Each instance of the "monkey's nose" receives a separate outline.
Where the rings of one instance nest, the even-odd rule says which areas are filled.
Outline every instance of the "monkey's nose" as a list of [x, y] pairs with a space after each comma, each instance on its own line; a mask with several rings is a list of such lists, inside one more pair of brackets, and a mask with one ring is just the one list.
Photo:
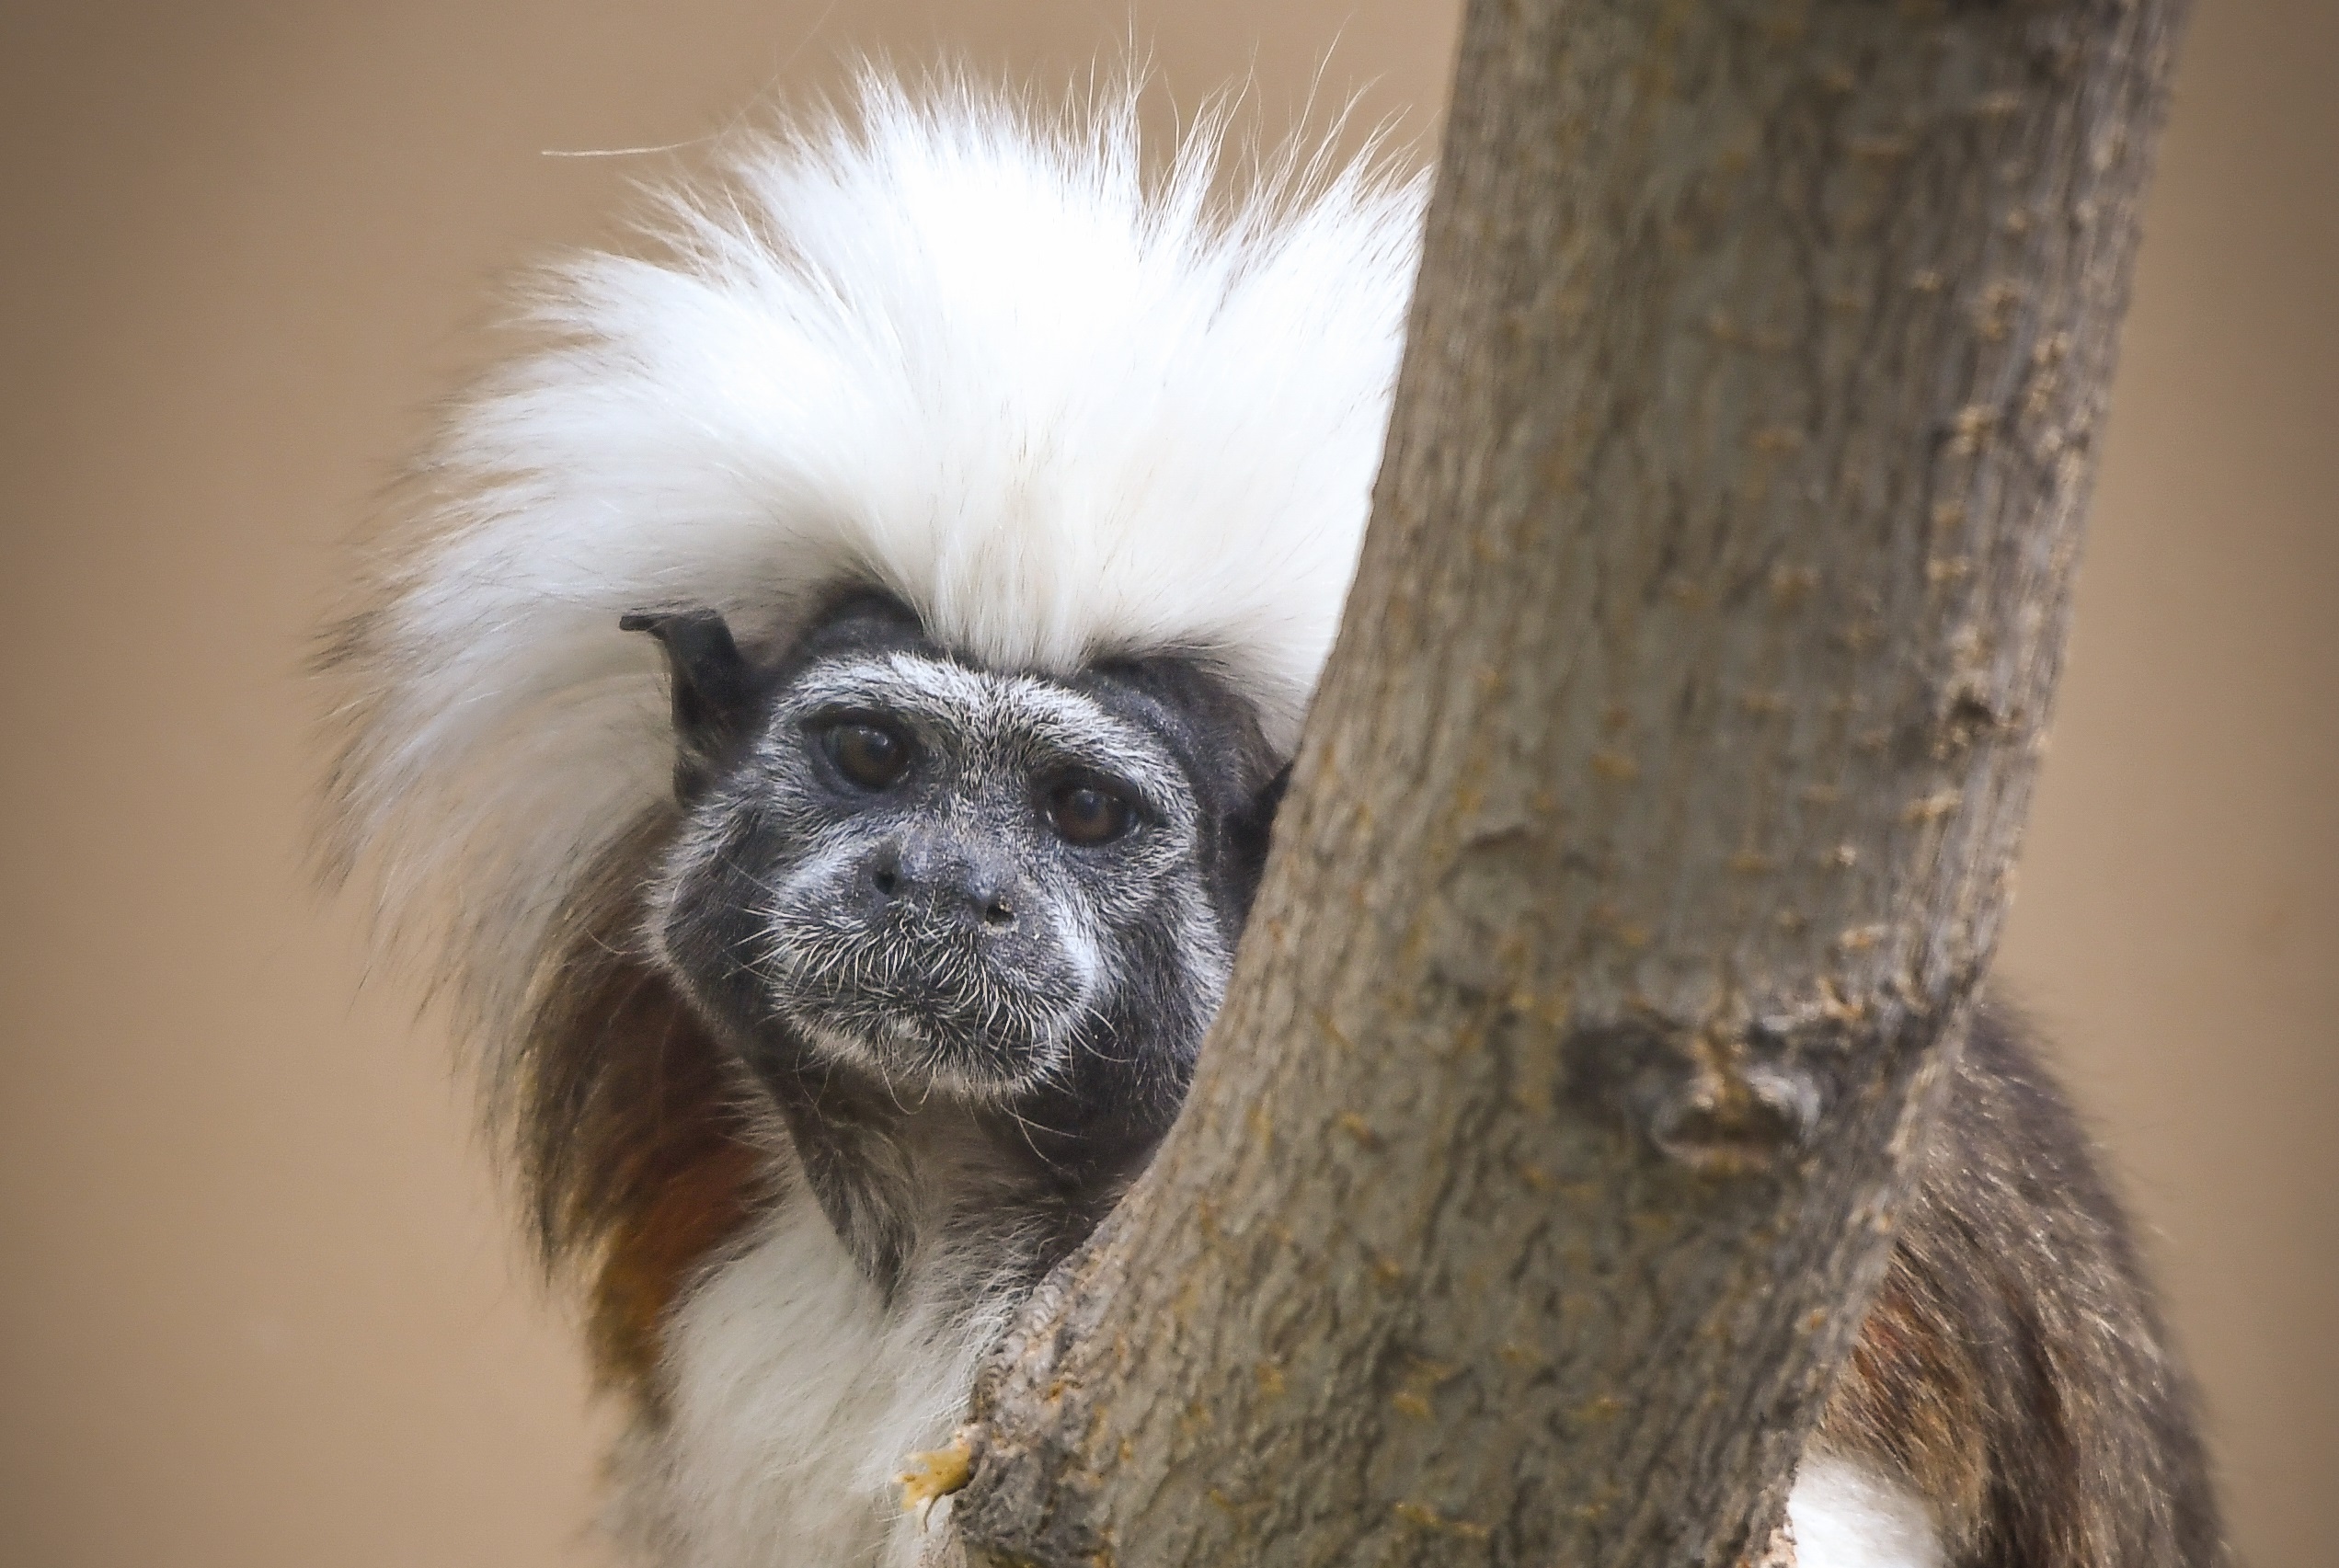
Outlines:
[[874, 904], [880, 909], [904, 904], [942, 918], [995, 933], [1014, 927], [1017, 919], [1019, 898], [1012, 872], [980, 856], [946, 854], [918, 846], [887, 845], [874, 853], [865, 866], [865, 883]]
[[1016, 916], [1014, 898], [1007, 886], [1009, 878], [976, 866], [969, 866], [944, 898], [959, 919], [994, 933], [1014, 926]]

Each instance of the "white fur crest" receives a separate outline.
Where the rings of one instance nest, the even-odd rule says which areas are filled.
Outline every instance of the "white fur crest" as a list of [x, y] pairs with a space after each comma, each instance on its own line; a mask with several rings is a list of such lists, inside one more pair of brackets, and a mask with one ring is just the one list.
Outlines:
[[528, 313], [538, 343], [462, 407], [422, 478], [424, 542], [384, 574], [339, 656], [361, 693], [336, 795], [345, 849], [392, 837], [390, 914], [446, 876], [464, 922], [455, 950], [493, 1034], [500, 1031], [576, 876], [664, 793], [671, 755], [656, 649], [615, 624], [630, 610], [717, 608], [751, 647], [783, 640], [812, 598], [854, 578], [900, 595], [941, 640], [994, 667], [1062, 670], [1107, 653], [1187, 650], [1210, 661], [1259, 704], [1271, 738], [1288, 747], [1335, 631], [1369, 507], [1414, 267], [1421, 185], [1288, 148], [1232, 200], [1218, 200], [1223, 117], [1204, 119], [1156, 176], [1144, 170], [1133, 89], [1049, 115], [1002, 92], [945, 82], [912, 97], [871, 74], [852, 111], [733, 145], [720, 186], [667, 199], [649, 258], [591, 254], [556, 270]]

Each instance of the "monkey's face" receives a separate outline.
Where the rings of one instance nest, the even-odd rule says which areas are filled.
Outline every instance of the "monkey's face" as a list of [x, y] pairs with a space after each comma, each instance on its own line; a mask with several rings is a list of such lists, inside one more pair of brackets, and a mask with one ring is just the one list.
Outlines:
[[843, 1064], [908, 1092], [997, 1100], [1107, 1062], [1175, 1095], [1220, 994], [1255, 863], [1236, 830], [1259, 759], [1209, 755], [1202, 715], [1175, 693], [1189, 685], [1102, 670], [1069, 681], [969, 668], [930, 646], [899, 607], [864, 599], [828, 620], [768, 676], [732, 670], [731, 732], [694, 738], [693, 687], [723, 687], [724, 675], [693, 668], [685, 636], [662, 631], [673, 659], [688, 815], [656, 899], [655, 934], [668, 965], [750, 1054], [782, 1052]]

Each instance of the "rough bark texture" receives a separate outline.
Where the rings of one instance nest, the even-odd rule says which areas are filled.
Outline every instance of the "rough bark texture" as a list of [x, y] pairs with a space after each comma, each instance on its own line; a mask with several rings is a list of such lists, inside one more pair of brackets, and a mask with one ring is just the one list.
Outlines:
[[2174, 0], [1921, 6], [1859, 0], [1482, 0], [1470, 7], [1410, 350], [1364, 563], [1229, 998], [1183, 1119], [1152, 1168], [1098, 1236], [1044, 1288], [978, 1399], [975, 1471], [953, 1520], [980, 1556], [1045, 1564], [1732, 1563], [1769, 1540], [1793, 1463], [1884, 1262], [1909, 1152], [1994, 943], [2053, 682], [2143, 188], [2180, 7]]

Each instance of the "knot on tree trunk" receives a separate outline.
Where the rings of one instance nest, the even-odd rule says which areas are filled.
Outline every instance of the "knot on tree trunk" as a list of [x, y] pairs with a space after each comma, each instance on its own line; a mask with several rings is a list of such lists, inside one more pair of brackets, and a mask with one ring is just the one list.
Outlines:
[[1809, 1146], [1829, 1112], [1847, 1091], [1847, 1070], [1852, 1062], [1877, 1062], [1892, 1052], [1894, 1033], [1877, 1010], [1841, 1001], [1833, 988], [1822, 988], [1828, 1004], [1792, 1014], [1745, 1020], [1671, 1018], [1646, 1009], [1622, 1019], [1581, 1024], [1569, 1033], [1564, 1049], [1573, 1094], [1588, 1109], [1634, 1134], [1664, 1156], [1703, 1174], [1723, 1177], [1759, 1174]]

